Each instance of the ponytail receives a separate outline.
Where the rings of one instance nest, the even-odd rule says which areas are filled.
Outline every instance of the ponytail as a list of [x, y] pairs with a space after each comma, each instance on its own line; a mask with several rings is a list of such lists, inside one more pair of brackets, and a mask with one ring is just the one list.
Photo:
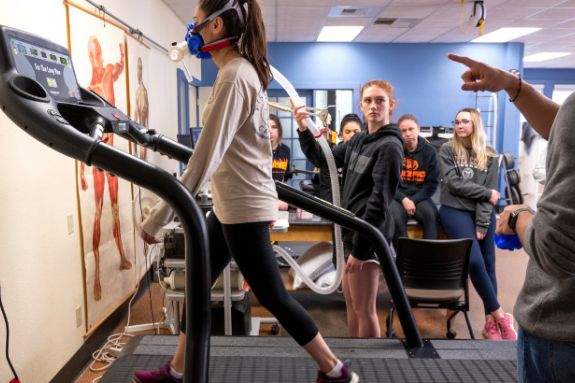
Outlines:
[[239, 0], [241, 4], [247, 3], [248, 7], [245, 29], [242, 37], [240, 41], [239, 53], [252, 63], [257, 73], [264, 90], [268, 87], [272, 79], [272, 75], [270, 65], [267, 56], [267, 48], [266, 33], [260, 6], [258, 0]]

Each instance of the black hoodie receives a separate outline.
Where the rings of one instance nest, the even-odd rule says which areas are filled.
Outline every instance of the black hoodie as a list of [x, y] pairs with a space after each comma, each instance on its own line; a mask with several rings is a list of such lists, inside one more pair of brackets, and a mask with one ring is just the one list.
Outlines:
[[405, 148], [402, 172], [402, 180], [395, 195], [395, 200], [401, 203], [406, 196], [416, 204], [421, 201], [432, 197], [436, 191], [439, 184], [439, 168], [436, 151], [433, 147], [425, 138], [418, 136], [418, 141], [416, 149], [411, 153]]
[[[389, 124], [373, 133], [361, 132], [354, 135], [350, 141], [333, 147], [332, 151], [337, 167], [343, 167], [342, 190], [342, 207], [350, 211], [379, 229], [388, 240], [393, 236], [393, 221], [389, 209], [390, 204], [400, 182], [403, 157], [403, 142], [401, 132], [396, 124]], [[309, 130], [302, 132], [298, 130], [300, 145], [307, 158], [317, 167], [327, 167], [325, 158], [318, 144]], [[352, 247], [352, 255], [361, 260], [371, 259], [372, 249], [370, 242], [360, 234], [344, 230], [343, 240]]]

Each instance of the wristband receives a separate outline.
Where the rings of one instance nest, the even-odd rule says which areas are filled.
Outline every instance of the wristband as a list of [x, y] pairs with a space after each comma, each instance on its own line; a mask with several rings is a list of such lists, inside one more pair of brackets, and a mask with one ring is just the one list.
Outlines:
[[533, 214], [533, 210], [531, 208], [527, 207], [522, 207], [524, 208], [519, 208], [512, 211], [509, 216], [508, 221], [508, 225], [511, 230], [515, 233], [516, 233], [516, 226], [518, 217], [521, 212], [528, 211], [532, 214]]
[[519, 84], [519, 85], [516, 92], [514, 97], [513, 98], [509, 98], [509, 101], [513, 103], [517, 100], [521, 91], [522, 85], [522, 79], [521, 74], [519, 71], [515, 70], [511, 70], [510, 72], [518, 76]]

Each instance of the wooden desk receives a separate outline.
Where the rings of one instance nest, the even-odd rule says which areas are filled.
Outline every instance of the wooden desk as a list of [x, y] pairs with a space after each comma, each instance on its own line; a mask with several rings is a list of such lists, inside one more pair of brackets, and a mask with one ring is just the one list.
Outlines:
[[[423, 228], [420, 224], [410, 222], [407, 226], [407, 233], [409, 238], [418, 238], [420, 239], [424, 237]], [[440, 226], [439, 233], [439, 239], [446, 239], [448, 238], [442, 226]]]
[[297, 225], [290, 223], [288, 230], [284, 232], [276, 232], [272, 231], [271, 236], [271, 241], [307, 241], [311, 242], [328, 241], [333, 241], [332, 232], [332, 225], [319, 224]]
[[299, 218], [296, 211], [290, 211], [289, 216], [289, 227], [285, 230], [272, 230], [271, 235], [271, 241], [295, 241], [308, 242], [333, 241], [333, 234], [332, 230], [333, 226], [331, 222], [316, 216], [312, 216], [307, 218]]
[[[289, 220], [289, 228], [286, 230], [271, 231], [271, 241], [307, 241], [312, 242], [329, 241], [333, 241], [333, 234], [332, 229], [333, 225], [330, 221], [324, 220], [316, 216], [309, 218], [298, 218], [295, 211], [290, 211]], [[423, 230], [422, 226], [411, 221], [407, 226], [407, 233], [410, 238], [423, 238]], [[440, 239], [446, 239], [447, 237], [442, 227], [440, 229]]]

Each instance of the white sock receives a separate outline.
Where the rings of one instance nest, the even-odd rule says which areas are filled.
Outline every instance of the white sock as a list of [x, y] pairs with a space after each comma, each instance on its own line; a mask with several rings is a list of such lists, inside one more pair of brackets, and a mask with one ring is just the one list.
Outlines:
[[341, 377], [342, 373], [341, 371], [343, 367], [343, 363], [339, 360], [338, 359], [336, 366], [330, 371], [326, 374], [328, 377], [337, 378]]
[[169, 369], [170, 375], [174, 378], [178, 379], [182, 379], [183, 377], [183, 373], [179, 372], [170, 364], [170, 368]]

